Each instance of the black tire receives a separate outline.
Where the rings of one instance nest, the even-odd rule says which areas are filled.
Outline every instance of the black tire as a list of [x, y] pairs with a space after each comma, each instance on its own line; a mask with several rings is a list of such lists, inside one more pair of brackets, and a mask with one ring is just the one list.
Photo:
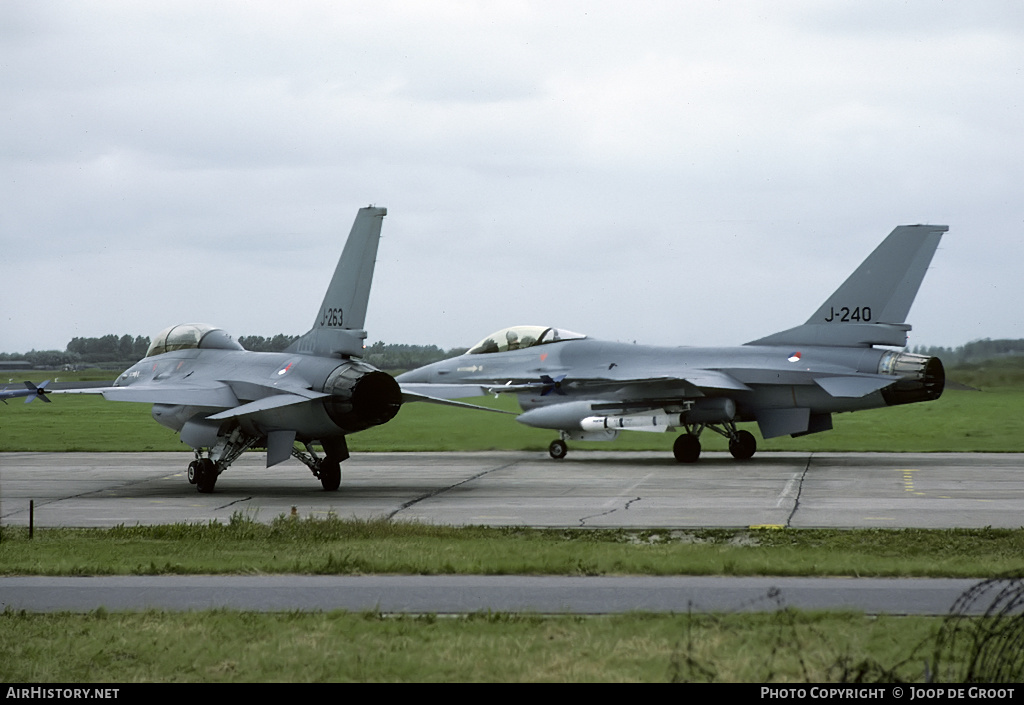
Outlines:
[[187, 478], [189, 483], [195, 486], [196, 482], [196, 475], [200, 461], [194, 460], [189, 464], [187, 471]]
[[194, 474], [198, 493], [213, 493], [218, 475], [216, 466], [214, 462], [207, 458], [198, 461], [198, 465]]
[[749, 432], [745, 430], [741, 430], [736, 433], [736, 438], [729, 441], [729, 449], [734, 458], [738, 460], [748, 460], [755, 454], [757, 446], [755, 437]]
[[556, 460], [562, 460], [567, 454], [568, 449], [565, 442], [561, 440], [556, 440], [551, 442], [548, 449], [549, 455]]
[[341, 480], [341, 467], [340, 462], [336, 461], [324, 460], [321, 464], [319, 470], [319, 478], [325, 491], [336, 491], [339, 489]]
[[676, 460], [681, 463], [694, 463], [698, 461], [701, 451], [701, 445], [699, 439], [696, 435], [687, 433], [679, 436], [676, 440], [673, 447], [673, 453]]

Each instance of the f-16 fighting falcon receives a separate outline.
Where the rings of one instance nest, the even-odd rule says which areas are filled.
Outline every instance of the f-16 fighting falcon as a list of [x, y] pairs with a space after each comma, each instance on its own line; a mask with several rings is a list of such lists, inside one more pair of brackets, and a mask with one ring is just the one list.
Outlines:
[[[202, 494], [212, 492], [219, 475], [250, 447], [267, 449], [267, 467], [275, 466], [293, 456], [306, 464], [328, 492], [340, 488], [340, 463], [349, 457], [345, 435], [387, 422], [395, 416], [404, 400], [471, 406], [411, 393], [404, 394], [393, 377], [362, 361], [365, 317], [385, 208], [360, 208], [312, 328], [282, 353], [248, 352], [223, 330], [204, 324], [175, 325], [164, 330], [153, 340], [145, 358], [119, 376], [111, 387], [62, 391], [66, 393], [102, 394], [107, 400], [151, 403], [154, 420], [180, 433], [181, 440], [195, 450], [195, 459], [188, 465], [188, 478]], [[318, 456], [312, 444], [320, 444], [325, 457]], [[295, 446], [296, 440], [304, 445], [305, 452]]]
[[806, 435], [832, 429], [832, 414], [939, 399], [946, 380], [941, 360], [891, 349], [907, 346], [908, 314], [946, 225], [897, 226], [838, 289], [803, 324], [736, 347], [660, 347], [600, 341], [567, 330], [544, 326], [517, 326], [489, 335], [463, 355], [406, 373], [397, 378], [403, 389], [453, 399], [495, 393], [515, 393], [523, 412], [516, 419], [526, 425], [560, 432], [548, 448], [552, 459], [566, 456], [568, 440], [612, 440], [623, 430], [684, 431], [674, 442], [674, 456], [679, 462], [692, 463], [700, 459], [702, 431], [709, 430], [727, 437], [732, 456], [740, 461], [752, 457], [757, 447], [754, 435], [736, 424], [755, 421], [763, 438]]

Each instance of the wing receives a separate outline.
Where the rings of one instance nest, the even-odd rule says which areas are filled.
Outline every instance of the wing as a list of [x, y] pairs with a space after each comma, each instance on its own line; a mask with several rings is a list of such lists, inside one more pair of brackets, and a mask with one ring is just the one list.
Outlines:
[[140, 384], [121, 387], [99, 387], [53, 390], [57, 394], [81, 394], [102, 395], [107, 401], [114, 401], [227, 408], [238, 406], [240, 402], [227, 384], [217, 383], [213, 385], [165, 384], [154, 385]]
[[[330, 395], [299, 386], [271, 386], [242, 381], [235, 383], [228, 381], [217, 381], [202, 385], [185, 383], [137, 384], [119, 387], [112, 386], [75, 389], [54, 390], [62, 394], [99, 394], [109, 401], [114, 401], [217, 408], [228, 410], [211, 417], [217, 420], [246, 415], [273, 408], [302, 403]], [[243, 402], [244, 398], [252, 401]]]
[[[537, 393], [544, 395], [552, 393], [564, 393], [567, 388], [581, 393], [588, 388], [604, 388], [613, 387], [623, 390], [633, 389], [638, 393], [646, 395], [653, 393], [662, 396], [666, 395], [687, 398], [705, 396], [705, 391], [752, 391], [750, 387], [732, 375], [722, 371], [707, 369], [691, 369], [677, 375], [667, 374], [639, 377], [628, 374], [615, 373], [614, 368], [606, 374], [579, 376], [560, 375], [553, 378], [546, 374], [534, 379], [512, 379], [500, 385], [481, 385], [486, 393]], [[471, 385], [455, 385], [467, 387]]]

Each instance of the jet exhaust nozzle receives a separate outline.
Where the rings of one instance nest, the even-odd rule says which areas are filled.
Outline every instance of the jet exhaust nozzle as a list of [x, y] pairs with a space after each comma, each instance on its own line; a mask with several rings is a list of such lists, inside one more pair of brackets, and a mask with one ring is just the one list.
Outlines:
[[891, 406], [939, 399], [944, 389], [945, 375], [943, 364], [939, 358], [899, 352], [887, 352], [879, 362], [878, 373], [900, 377], [899, 381], [881, 391], [887, 405]]
[[324, 401], [324, 405], [331, 420], [346, 433], [350, 433], [386, 423], [398, 413], [402, 402], [402, 393], [399, 385], [392, 376], [359, 361], [351, 361], [333, 370], [323, 389], [332, 396]]

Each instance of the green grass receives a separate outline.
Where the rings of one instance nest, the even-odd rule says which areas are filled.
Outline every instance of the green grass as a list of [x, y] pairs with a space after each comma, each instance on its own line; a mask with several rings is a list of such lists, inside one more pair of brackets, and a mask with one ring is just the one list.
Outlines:
[[[922, 681], [926, 659], [930, 662], [940, 619], [784, 612], [764, 615], [693, 616], [636, 614], [605, 617], [544, 617], [533, 615], [480, 614], [457, 618], [427, 616], [385, 617], [375, 614], [242, 614], [226, 611], [182, 613], [111, 613], [101, 610], [88, 615], [0, 613], [0, 683], [277, 682], [656, 682], [685, 681], [818, 683], [857, 679], [886, 682]], [[132, 692], [127, 684], [121, 698]]]
[[[947, 377], [981, 391], [947, 389], [939, 401], [834, 415], [833, 431], [793, 439], [788, 437], [759, 441], [759, 451], [858, 452], [1024, 452], [1024, 437], [1018, 421], [1024, 414], [1024, 367], [1016, 358], [950, 370]], [[175, 433], [152, 420], [149, 404], [107, 402], [98, 396], [53, 395], [49, 405], [38, 401], [25, 405], [20, 398], [0, 407], [0, 451], [98, 452], [169, 451], [185, 449]], [[389, 423], [349, 436], [349, 446], [355, 452], [394, 451], [545, 450], [556, 434], [552, 431], [527, 427], [508, 416], [422, 403], [405, 404], [396, 418]], [[624, 432], [614, 442], [571, 442], [571, 448], [601, 450], [655, 450], [670, 453], [675, 434]], [[109, 381], [113, 373], [90, 370], [76, 373], [42, 371], [16, 377], [15, 385], [22, 380]], [[489, 397], [469, 399], [472, 403], [518, 412], [515, 398], [505, 395], [497, 399]], [[702, 435], [705, 450], [727, 451], [727, 441], [715, 433]], [[756, 424], [745, 424], [756, 433]]]
[[[1024, 388], [976, 392], [951, 390], [934, 402], [834, 415], [833, 431], [794, 439], [788, 437], [759, 441], [759, 451], [1002, 452], [1024, 452], [1024, 433], [1020, 432], [1019, 420], [1024, 414]], [[186, 451], [175, 432], [156, 423], [150, 415], [150, 404], [107, 402], [98, 396], [54, 395], [49, 405], [38, 401], [25, 405], [19, 398], [0, 408], [0, 451], [80, 452]], [[421, 403], [406, 404], [390, 423], [348, 436], [352, 452], [397, 451], [544, 450], [556, 434], [551, 431], [526, 427], [509, 416]], [[624, 432], [614, 442], [570, 442], [571, 448], [601, 450], [656, 450], [670, 453], [675, 434]], [[518, 409], [514, 398], [488, 398], [469, 400], [510, 410]], [[701, 437], [706, 450], [727, 450], [726, 440], [709, 432]]]
[[[441, 618], [433, 615], [388, 617], [374, 613], [255, 613], [224, 610], [181, 613], [147, 612], [31, 614], [9, 610], [0, 613], [0, 682], [255, 682], [259, 681], [502, 682], [922, 682], [927, 667], [948, 682], [957, 678], [967, 660], [939, 647], [946, 619], [934, 617], [869, 617], [852, 612], [810, 613], [788, 610], [759, 614], [699, 615], [638, 613], [597, 617], [491, 613]], [[310, 573], [345, 574], [368, 572], [502, 574], [506, 572], [576, 574], [646, 573], [931, 575], [984, 575], [1020, 564], [1024, 531], [987, 530], [903, 531], [864, 530], [647, 532], [465, 528], [353, 521], [280, 519], [267, 526], [236, 515], [229, 524], [120, 527], [104, 530], [47, 529], [30, 540], [26, 530], [6, 528], [0, 541], [0, 564], [8, 574]]]
[[230, 523], [121, 527], [106, 529], [42, 529], [30, 540], [26, 528], [4, 527], [0, 547], [0, 575], [295, 574], [351, 575], [360, 574], [592, 575], [695, 575], [988, 577], [1024, 569], [1024, 530], [982, 529], [928, 530], [712, 530], [692, 531], [552, 530], [476, 527], [461, 528], [383, 521], [279, 518], [266, 525], [236, 514]]

